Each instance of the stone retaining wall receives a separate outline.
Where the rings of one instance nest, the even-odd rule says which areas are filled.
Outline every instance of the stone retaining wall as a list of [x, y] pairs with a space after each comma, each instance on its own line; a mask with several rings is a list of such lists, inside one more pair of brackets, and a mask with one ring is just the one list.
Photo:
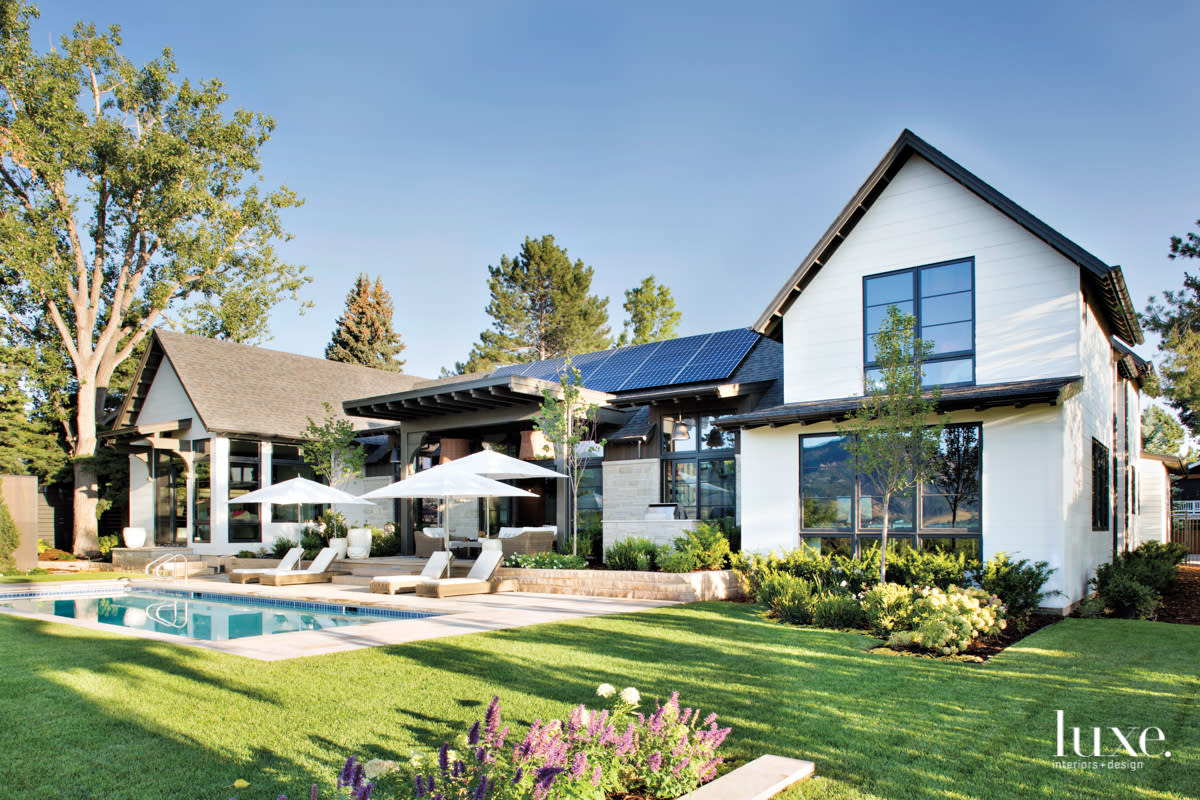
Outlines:
[[530, 592], [686, 602], [709, 600], [742, 600], [743, 593], [736, 574], [731, 570], [684, 573], [669, 573], [609, 570], [566, 570], [501, 568], [496, 573], [496, 578], [516, 578], [522, 591]]

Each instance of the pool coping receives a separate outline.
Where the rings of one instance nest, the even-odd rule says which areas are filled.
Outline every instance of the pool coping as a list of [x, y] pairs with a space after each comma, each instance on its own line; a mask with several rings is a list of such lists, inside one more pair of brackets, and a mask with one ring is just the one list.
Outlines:
[[[364, 587], [329, 584], [313, 584], [285, 587], [264, 587], [253, 584], [231, 584], [218, 577], [213, 579], [171, 580], [131, 580], [128, 585], [150, 589], [241, 596], [251, 599], [265, 599], [439, 614], [421, 619], [390, 619], [322, 630], [272, 634], [211, 642], [151, 631], [133, 631], [98, 622], [69, 619], [48, 614], [3, 608], [1, 613], [125, 636], [229, 653], [261, 661], [275, 661], [532, 625], [606, 614], [633, 612], [676, 604], [672, 602], [518, 592], [442, 599], [400, 595], [372, 594]], [[113, 580], [79, 581], [43, 588], [44, 584], [11, 584], [0, 587], [0, 599], [17, 594], [35, 598], [82, 594], [88, 596], [113, 591]]]

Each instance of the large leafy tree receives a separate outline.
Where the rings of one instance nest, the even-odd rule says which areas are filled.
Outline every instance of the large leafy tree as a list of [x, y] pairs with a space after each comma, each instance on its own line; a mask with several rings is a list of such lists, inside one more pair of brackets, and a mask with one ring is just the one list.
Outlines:
[[379, 369], [398, 372], [405, 362], [397, 358], [405, 346], [393, 327], [394, 308], [392, 299], [378, 276], [373, 285], [367, 274], [360, 274], [346, 299], [346, 309], [338, 321], [330, 342], [325, 351], [325, 359], [358, 364]]
[[891, 306], [883, 326], [874, 337], [879, 373], [868, 377], [867, 389], [859, 408], [847, 422], [839, 426], [839, 432], [846, 436], [845, 450], [856, 460], [859, 473], [870, 478], [882, 498], [880, 584], [885, 581], [888, 538], [892, 498], [907, 492], [936, 474], [939, 468], [939, 444], [944, 426], [944, 417], [935, 414], [938, 391], [927, 392], [922, 388], [923, 362], [932, 345], [917, 338], [914, 332], [915, 318]]
[[[1200, 276], [1184, 272], [1182, 291], [1164, 291], [1161, 300], [1153, 295], [1141, 317], [1142, 325], [1160, 336], [1159, 351], [1158, 388], [1168, 404], [1178, 412], [1180, 420], [1193, 435], [1200, 435]], [[1168, 258], [1182, 258], [1200, 258], [1200, 235], [1189, 231], [1185, 237], [1170, 237]]]
[[502, 256], [499, 266], [489, 266], [490, 301], [486, 309], [493, 320], [492, 327], [482, 332], [466, 361], [455, 365], [460, 373], [486, 369], [496, 365], [558, 357], [608, 348], [612, 343], [607, 312], [608, 299], [590, 294], [593, 269], [578, 259], [572, 263], [565, 249], [558, 246], [551, 234], [537, 239], [526, 238], [516, 258]]
[[[265, 192], [256, 185], [260, 151], [275, 126], [270, 118], [241, 109], [226, 113], [226, 96], [217, 80], [174, 83], [176, 68], [171, 51], [139, 67], [121, 54], [119, 27], [100, 34], [93, 25], [81, 23], [52, 50], [38, 53], [31, 44], [29, 25], [37, 9], [14, 0], [0, 0], [0, 311], [28, 337], [56, 344], [68, 364], [75, 404], [68, 432], [74, 463], [76, 552], [96, 550], [96, 477], [92, 460], [96, 449], [97, 419], [116, 369], [126, 361], [168, 309], [197, 303], [195, 314], [219, 330], [227, 325], [216, 313], [230, 292], [253, 291], [273, 302], [297, 291], [306, 279], [302, 268], [279, 261], [274, 243], [286, 238], [279, 212], [300, 202], [288, 188]], [[265, 305], [248, 311], [262, 321]]]
[[1162, 455], [1180, 456], [1188, 460], [1194, 460], [1196, 450], [1188, 445], [1187, 430], [1169, 412], [1157, 405], [1151, 405], [1141, 415], [1141, 448], [1144, 452]]
[[678, 325], [682, 315], [676, 308], [669, 287], [656, 283], [654, 276], [650, 275], [638, 286], [625, 291], [625, 301], [623, 307], [629, 317], [617, 345], [634, 345], [676, 338]]

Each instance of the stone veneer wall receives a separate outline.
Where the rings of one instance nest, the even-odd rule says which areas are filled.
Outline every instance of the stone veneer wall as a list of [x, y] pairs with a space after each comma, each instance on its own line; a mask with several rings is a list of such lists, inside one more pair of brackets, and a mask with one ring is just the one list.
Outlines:
[[660, 490], [661, 473], [660, 462], [657, 458], [603, 462], [602, 470], [604, 521], [642, 520], [649, 504], [660, 502], [661, 495]]
[[739, 580], [732, 570], [685, 573], [665, 573], [636, 571], [524, 569], [501, 567], [496, 574], [497, 579], [516, 578], [520, 591], [530, 592], [686, 602], [713, 600], [737, 600], [744, 596]]
[[631, 538], [645, 538], [656, 544], [663, 545], [670, 545], [687, 531], [696, 529], [699, 524], [698, 520], [636, 520], [612, 521], [605, 519], [603, 523], [603, 546], [606, 550], [618, 541]]

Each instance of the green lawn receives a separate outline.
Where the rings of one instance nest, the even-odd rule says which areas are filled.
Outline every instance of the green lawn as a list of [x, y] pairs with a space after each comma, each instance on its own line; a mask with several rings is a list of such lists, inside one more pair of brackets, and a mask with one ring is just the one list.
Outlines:
[[146, 578], [144, 574], [91, 571], [81, 572], [38, 575], [28, 575], [0, 576], [0, 585], [9, 584], [86, 580], [104, 580], [126, 578]]
[[[538, 716], [564, 714], [572, 703], [591, 702], [596, 684], [635, 685], [647, 698], [679, 689], [683, 703], [717, 711], [733, 729], [725, 753], [739, 763], [766, 752], [812, 759], [821, 778], [787, 794], [788, 798], [1140, 798], [1200, 797], [1200, 628], [1132, 621], [1070, 619], [1033, 635], [984, 666], [866, 653], [873, 641], [860, 635], [781, 626], [761, 619], [753, 605], [709, 603], [268, 664], [212, 652], [0, 615], [0, 725], [6, 733], [0, 776], [1, 797], [266, 799], [306, 797], [310, 781], [329, 785], [345, 754], [388, 758], [418, 744], [432, 746], [466, 728], [494, 692], [501, 695], [507, 721], [523, 726]], [[1055, 709], [1065, 709], [1072, 725], [1159, 726], [1174, 757], [1150, 759], [1143, 770], [1074, 772], [1054, 769]], [[230, 788], [238, 777], [252, 782], [246, 790]]]

